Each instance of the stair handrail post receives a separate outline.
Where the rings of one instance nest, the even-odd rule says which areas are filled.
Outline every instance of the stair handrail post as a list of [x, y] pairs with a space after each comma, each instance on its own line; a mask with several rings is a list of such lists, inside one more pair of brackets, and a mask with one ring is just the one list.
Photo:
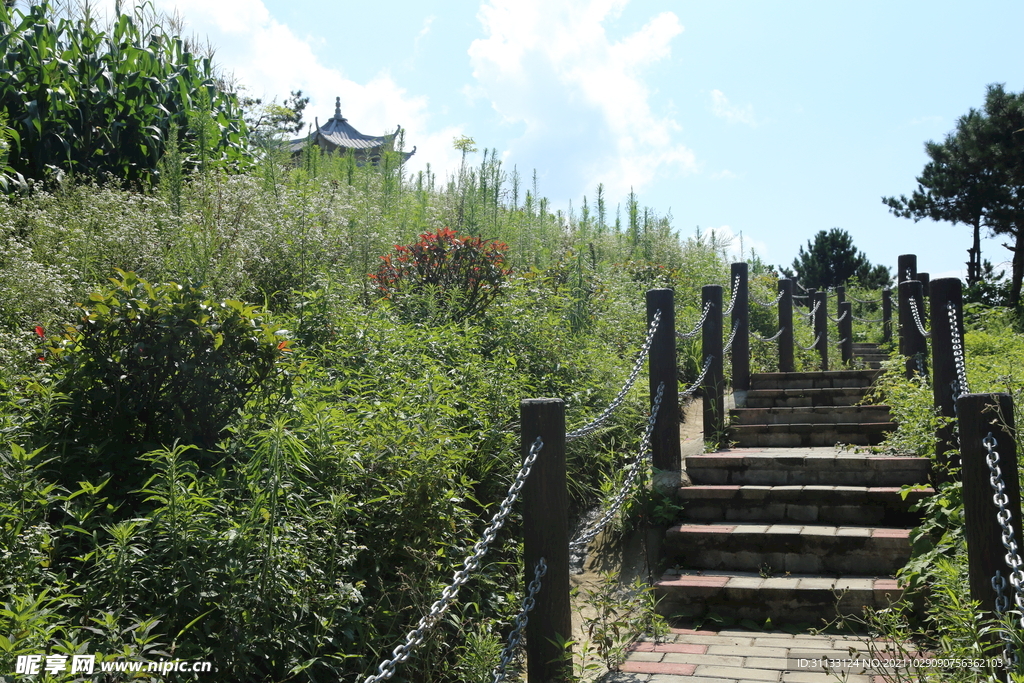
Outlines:
[[903, 282], [909, 280], [917, 280], [917, 256], [913, 254], [898, 255], [897, 278], [897, 286]]
[[781, 331], [778, 343], [778, 360], [780, 372], [795, 372], [794, 351], [793, 318], [793, 303], [794, 283], [793, 279], [779, 279], [778, 284], [778, 291], [782, 293], [778, 306], [778, 320]]
[[954, 342], [960, 345], [959, 352], [962, 359], [964, 334], [963, 319], [963, 286], [960, 278], [938, 278], [930, 283], [930, 297], [933, 383], [932, 387], [934, 408], [938, 415], [949, 420], [947, 424], [940, 425], [936, 430], [935, 461], [935, 475], [939, 481], [947, 481], [950, 462], [949, 452], [957, 449], [954, 421], [956, 417], [955, 398], [960, 393], [966, 391], [966, 387], [960, 387]]
[[882, 290], [882, 310], [883, 332], [883, 343], [887, 343], [892, 341], [892, 311], [893, 307], [892, 298], [892, 291], [889, 287]]
[[731, 316], [732, 329], [736, 330], [731, 349], [732, 385], [734, 399], [736, 407], [744, 407], [746, 403], [746, 396], [750, 386], [749, 306], [748, 264], [744, 262], [731, 263], [732, 284], [738, 288], [735, 293], [735, 301]]
[[817, 288], [806, 288], [806, 295], [807, 307], [808, 311], [813, 310], [815, 299], [817, 292]]
[[817, 340], [817, 349], [819, 354], [821, 365], [821, 370], [826, 371], [829, 369], [828, 360], [828, 324], [829, 320], [827, 304], [828, 304], [828, 292], [823, 290], [819, 292], [815, 292], [814, 298], [814, 302], [818, 304], [818, 309], [814, 319], [814, 328], [813, 332]]
[[522, 438], [521, 453], [525, 462], [536, 439], [541, 437], [543, 445], [522, 488], [524, 559], [524, 586], [529, 585], [537, 562], [544, 557], [547, 569], [526, 627], [528, 683], [569, 683], [572, 679], [571, 654], [557, 644], [572, 638], [569, 567], [568, 495], [566, 481], [565, 434], [565, 416], [564, 401], [553, 398], [522, 399], [520, 409]]
[[922, 285], [922, 296], [925, 298], [929, 298], [930, 294], [930, 274], [926, 272], [918, 272], [916, 279], [920, 281]]
[[664, 383], [662, 399], [651, 438], [652, 464], [655, 471], [654, 487], [659, 490], [672, 490], [678, 485], [681, 469], [681, 449], [679, 431], [680, 423], [674, 297], [674, 290], [665, 288], [647, 290], [646, 295], [646, 304], [648, 328], [652, 322], [656, 313], [661, 310], [661, 317], [649, 351], [649, 379], [650, 405], [653, 407], [659, 384]]
[[899, 353], [907, 359], [905, 373], [908, 380], [918, 374], [927, 376], [927, 343], [925, 338], [919, 330], [913, 314], [912, 306], [916, 306], [916, 310], [920, 313], [923, 309], [923, 300], [920, 280], [906, 280], [900, 283], [898, 292], [899, 304]]
[[702, 289], [702, 310], [708, 307], [708, 315], [702, 329], [702, 363], [706, 363], [710, 357], [710, 364], [702, 384], [703, 402], [703, 432], [705, 441], [717, 440], [724, 432], [725, 419], [724, 400], [723, 328], [723, 288], [719, 285], [704, 285]]
[[846, 366], [850, 366], [853, 361], [853, 339], [852, 316], [852, 302], [848, 301], [844, 301], [838, 304], [838, 333], [840, 338], [842, 362]]
[[846, 287], [842, 285], [838, 285], [835, 289], [837, 308], [846, 302]]
[[990, 434], [997, 440], [995, 450], [998, 454], [998, 466], [1001, 471], [1010, 519], [1018, 549], [1022, 549], [1020, 489], [1018, 480], [1016, 447], [1012, 435], [1014, 427], [1013, 404], [1011, 395], [1004, 393], [962, 395], [956, 402], [962, 460], [962, 476], [965, 525], [965, 538], [967, 543], [971, 599], [981, 602], [981, 609], [990, 615], [994, 613], [996, 596], [992, 583], [995, 573], [999, 571], [1006, 582], [1006, 594], [1012, 608], [1014, 588], [1009, 584], [1001, 528], [997, 520], [989, 469], [986, 459], [988, 452], [982, 441]]

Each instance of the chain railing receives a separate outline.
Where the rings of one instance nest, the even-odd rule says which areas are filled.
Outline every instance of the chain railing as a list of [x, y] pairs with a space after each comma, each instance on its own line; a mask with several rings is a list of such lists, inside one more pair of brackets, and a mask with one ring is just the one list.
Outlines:
[[916, 299], [912, 297], [908, 300], [913, 319], [919, 332], [924, 338], [931, 338], [931, 333], [924, 328], [918, 308]]
[[[1024, 630], [1024, 562], [1021, 561], [1011, 522], [1011, 513], [1008, 507], [1010, 502], [1005, 490], [1005, 485], [999, 465], [998, 443], [990, 431], [982, 441], [987, 452], [986, 461], [990, 474], [990, 484], [993, 491], [993, 502], [997, 510], [996, 517], [1001, 533], [1001, 541], [1006, 553], [1004, 558], [1008, 569], [1009, 582], [1013, 590], [1013, 600], [1017, 609], [1020, 626]], [[1005, 593], [1005, 582], [1000, 571], [996, 573], [992, 580], [992, 586], [996, 593], [996, 612], [1000, 617], [1009, 611], [1009, 601]], [[1013, 665], [1017, 662], [1016, 654], [1012, 648], [1012, 639], [1009, 634], [1004, 632], [1005, 650], [1005, 659]]]
[[751, 333], [754, 338], [760, 341], [765, 342], [772, 342], [778, 340], [781, 335], [782, 335], [786, 328], [784, 327], [778, 330], [773, 336], [769, 337], [763, 337], [755, 332]]
[[416, 628], [409, 632], [404, 642], [394, 648], [391, 659], [386, 659], [379, 665], [377, 674], [367, 677], [363, 683], [376, 683], [389, 679], [393, 676], [396, 666], [408, 660], [413, 650], [423, 642], [426, 634], [436, 626], [440, 619], [447, 611], [461, 588], [468, 580], [470, 575], [479, 568], [482, 559], [495, 539], [497, 532], [504, 524], [543, 446], [543, 441], [538, 437], [533, 444], [505, 498], [478, 542], [473, 546], [473, 553], [465, 558], [462, 569], [456, 572], [451, 583], [442, 590], [441, 598], [431, 605], [429, 613], [420, 619]]
[[650, 411], [647, 427], [641, 442], [638, 456], [630, 467], [625, 481], [606, 512], [596, 523], [581, 533], [578, 538], [570, 542], [569, 547], [570, 553], [580, 554], [587, 546], [601, 531], [615, 515], [631, 491], [642, 465], [647, 457], [651, 438], [661, 404], [665, 385], [663, 381], [658, 387], [655, 398]]
[[861, 322], [870, 323], [880, 323], [885, 322], [885, 318], [872, 319], [859, 317], [857, 316], [852, 316], [852, 320]]
[[724, 315], [728, 315], [731, 314], [735, 306], [737, 300], [741, 278], [737, 276], [733, 278], [731, 298], [727, 307], [724, 311]]
[[813, 350], [817, 348], [821, 338], [820, 334], [815, 337], [815, 339], [810, 346], [804, 346], [798, 343], [796, 345], [800, 348], [807, 351]]
[[954, 388], [954, 406], [956, 398], [964, 394], [969, 393], [969, 389], [967, 380], [964, 343], [960, 335], [960, 328], [955, 305], [951, 302], [947, 302], [946, 308], [951, 332], [951, 344], [957, 376]]
[[726, 344], [723, 349], [723, 354], [729, 352], [735, 340], [739, 327], [739, 321], [736, 321], [733, 326], [730, 336]]
[[846, 310], [839, 318], [835, 318], [828, 316], [832, 322], [837, 324], [841, 322], [846, 318], [849, 313], [849, 310]]
[[639, 355], [626, 382], [607, 408], [596, 418], [587, 425], [566, 434], [566, 441], [571, 440], [589, 435], [595, 432], [601, 425], [607, 421], [621, 404], [630, 389], [634, 384], [647, 357], [655, 334], [661, 319], [662, 312], [659, 308], [655, 313], [650, 324], [647, 336], [643, 344]]
[[811, 319], [813, 324], [813, 319], [815, 315], [816, 315], [822, 301], [815, 301], [814, 306], [811, 311], [807, 313], [803, 313], [802, 311], [796, 311], [806, 319]]
[[522, 637], [523, 632], [528, 622], [528, 614], [535, 606], [536, 602], [535, 598], [541, 587], [541, 578], [547, 573], [547, 566], [545, 558], [541, 557], [536, 564], [534, 572], [534, 577], [530, 584], [521, 604], [521, 609], [514, 622], [515, 626], [508, 639], [507, 644], [502, 653], [498, 665], [492, 672], [493, 678], [492, 683], [502, 683], [506, 680], [508, 666], [514, 658]]
[[754, 303], [760, 306], [767, 308], [773, 307], [777, 305], [781, 300], [785, 292], [780, 291], [774, 301], [767, 302], [751, 296], [749, 300]]
[[874, 300], [863, 300], [855, 298], [851, 296], [846, 297], [852, 301], [858, 303], [868, 305], [877, 305], [882, 303], [882, 299]]
[[677, 331], [676, 334], [677, 338], [681, 340], [686, 340], [695, 337], [701, 330], [706, 320], [712, 305], [709, 301], [704, 307], [700, 319], [692, 330], [687, 333], [681, 333]]

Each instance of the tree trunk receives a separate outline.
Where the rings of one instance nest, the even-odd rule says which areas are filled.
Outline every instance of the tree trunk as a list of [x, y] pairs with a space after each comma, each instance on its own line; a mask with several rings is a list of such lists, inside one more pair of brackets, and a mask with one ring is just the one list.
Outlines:
[[1008, 247], [1013, 251], [1012, 270], [1012, 278], [1009, 305], [1014, 308], [1020, 303], [1020, 299], [1022, 284], [1024, 280], [1024, 229], [1019, 228], [1015, 230], [1016, 242], [1015, 247]]

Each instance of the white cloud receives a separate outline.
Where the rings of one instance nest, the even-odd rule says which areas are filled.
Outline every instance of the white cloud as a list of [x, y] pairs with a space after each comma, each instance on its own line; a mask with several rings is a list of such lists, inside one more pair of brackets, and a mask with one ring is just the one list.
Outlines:
[[739, 178], [737, 174], [727, 169], [723, 169], [723, 170], [712, 173], [710, 177], [713, 180], [733, 180]]
[[[523, 125], [525, 132], [511, 143], [508, 159], [533, 164], [544, 157], [561, 166], [559, 176], [565, 178], [561, 187], [545, 186], [545, 193], [560, 197], [575, 197], [603, 182], [610, 197], [626, 195], [632, 188], [638, 190], [668, 169], [692, 173], [697, 167], [694, 153], [675, 139], [680, 127], [674, 119], [656, 114], [652, 106], [652, 94], [641, 74], [642, 68], [670, 56], [672, 40], [684, 30], [675, 14], [666, 11], [653, 17], [639, 30], [615, 42], [607, 35], [605, 27], [620, 15], [629, 0], [485, 0], [477, 14], [486, 35], [470, 44], [469, 54], [476, 86], [467, 92], [487, 100], [506, 122]], [[543, 177], [547, 169], [537, 169]]]
[[740, 123], [751, 126], [757, 126], [754, 116], [752, 104], [742, 106], [731, 104], [725, 94], [721, 91], [716, 89], [711, 91], [711, 96], [712, 102], [711, 109], [714, 115], [724, 119], [731, 123]]

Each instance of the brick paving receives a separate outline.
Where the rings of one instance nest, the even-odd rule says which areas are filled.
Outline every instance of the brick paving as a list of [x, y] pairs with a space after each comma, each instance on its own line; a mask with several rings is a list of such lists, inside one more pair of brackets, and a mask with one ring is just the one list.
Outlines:
[[602, 683], [833, 683], [838, 680], [848, 683], [883, 683], [884, 677], [861, 667], [852, 667], [844, 672], [827, 673], [823, 667], [801, 666], [800, 659], [823, 658], [851, 658], [851, 652], [869, 653], [868, 644], [863, 637], [831, 635], [795, 634], [741, 630], [723, 630], [717, 631], [682, 629], [674, 629], [662, 642], [641, 641], [635, 644], [618, 671], [611, 672], [602, 679]]

